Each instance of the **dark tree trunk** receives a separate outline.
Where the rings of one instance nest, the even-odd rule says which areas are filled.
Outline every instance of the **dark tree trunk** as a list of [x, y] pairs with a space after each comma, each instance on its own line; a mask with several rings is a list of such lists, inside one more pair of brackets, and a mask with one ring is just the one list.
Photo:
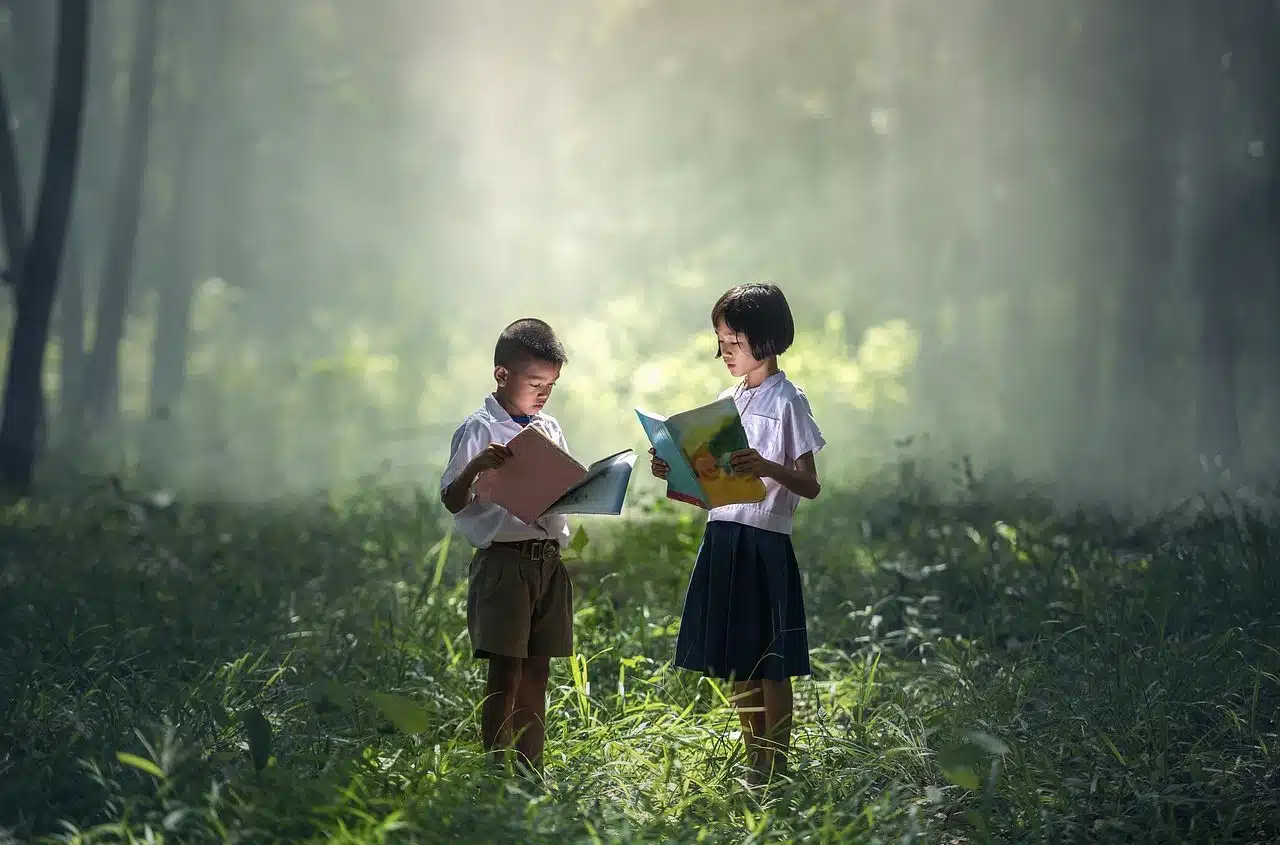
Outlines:
[[60, 411], [77, 406], [81, 399], [81, 379], [84, 373], [85, 359], [85, 325], [84, 256], [83, 244], [73, 225], [68, 241], [65, 259], [57, 299], [57, 328], [60, 346], [60, 363], [58, 402]]
[[212, 13], [214, 18], [209, 32], [201, 26], [198, 38], [204, 52], [196, 67], [196, 76], [206, 82], [198, 86], [182, 119], [171, 234], [168, 244], [172, 257], [167, 265], [174, 271], [162, 281], [158, 291], [157, 323], [152, 352], [153, 365], [149, 401], [149, 418], [165, 419], [179, 398], [185, 382], [195, 278], [197, 272], [196, 243], [207, 205], [194, 201], [209, 188], [210, 159], [208, 118], [222, 98], [224, 50], [230, 28], [231, 4], [223, 1]]
[[22, 267], [22, 255], [26, 247], [26, 239], [24, 218], [25, 211], [15, 138], [12, 129], [12, 119], [3, 79], [0, 77], [0, 232], [3, 236], [7, 265], [0, 268], [4, 273], [4, 283], [16, 284], [19, 269]]
[[126, 124], [126, 136], [119, 165], [112, 232], [102, 282], [99, 289], [95, 337], [86, 369], [84, 388], [84, 416], [79, 422], [99, 425], [113, 422], [118, 411], [119, 379], [119, 349], [129, 306], [135, 249], [140, 218], [143, 182], [148, 154], [160, 8], [159, 0], [147, 0], [139, 7]]
[[80, 145], [90, 13], [88, 0], [61, 0], [59, 11], [57, 62], [40, 195], [31, 241], [25, 255], [5, 384], [3, 415], [0, 419], [0, 478], [9, 488], [21, 494], [29, 492], [33, 480], [37, 434], [44, 415], [43, 368], [52, 311], [70, 213]]

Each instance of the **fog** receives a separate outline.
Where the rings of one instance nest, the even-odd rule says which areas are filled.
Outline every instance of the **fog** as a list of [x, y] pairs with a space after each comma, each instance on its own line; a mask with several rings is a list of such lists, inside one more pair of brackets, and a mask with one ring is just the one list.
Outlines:
[[[1276, 79], [1273, 4], [1080, 0], [703, 0], [271, 2], [163, 2], [141, 216], [115, 417], [94, 422], [93, 461], [140, 470], [148, 482], [246, 501], [305, 493], [367, 477], [434, 487], [454, 426], [492, 390], [492, 343], [511, 319], [538, 315], [558, 330], [571, 356], [550, 406], [583, 462], [624, 447], [647, 448], [634, 406], [670, 414], [712, 399], [731, 379], [715, 358], [709, 311], [721, 291], [744, 280], [774, 280], [788, 294], [799, 332], [781, 367], [807, 392], [830, 444], [819, 469], [837, 485], [854, 485], [909, 456], [947, 485], [964, 455], [978, 472], [1048, 483], [1061, 503], [1146, 504], [1195, 489], [1216, 459], [1238, 479], [1265, 472], [1276, 458], [1277, 384]], [[89, 339], [116, 203], [139, 2], [94, 3], [83, 156], [59, 314], [67, 313], [67, 274], [82, 266]], [[34, 207], [54, 42], [53, 6], [9, 0], [0, 45], [26, 199]], [[194, 293], [187, 334], [155, 344], [167, 298]], [[161, 414], [149, 409], [157, 360], [187, 362]], [[70, 347], [55, 329], [45, 379], [55, 407]], [[56, 409], [49, 449], [84, 457], [82, 439], [59, 438]], [[636, 496], [657, 489], [637, 471]]]

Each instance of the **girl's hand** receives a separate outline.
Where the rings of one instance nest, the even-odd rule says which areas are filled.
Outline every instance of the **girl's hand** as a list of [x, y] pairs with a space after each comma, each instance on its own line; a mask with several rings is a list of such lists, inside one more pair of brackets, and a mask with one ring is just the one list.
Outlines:
[[651, 473], [657, 478], [665, 480], [669, 473], [670, 468], [668, 464], [660, 458], [657, 457], [655, 449], [652, 448], [648, 451], [651, 456]]
[[768, 478], [773, 476], [778, 465], [765, 459], [754, 449], [746, 449], [733, 452], [730, 456], [730, 466], [735, 473], [763, 478]]

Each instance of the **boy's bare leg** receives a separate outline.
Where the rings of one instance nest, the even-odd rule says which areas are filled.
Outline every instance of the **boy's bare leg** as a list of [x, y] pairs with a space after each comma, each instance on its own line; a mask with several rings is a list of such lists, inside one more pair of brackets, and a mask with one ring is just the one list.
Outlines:
[[526, 658], [522, 661], [512, 723], [515, 734], [516, 747], [534, 770], [541, 772], [545, 737], [546, 696], [549, 674], [549, 658], [544, 656]]
[[764, 743], [767, 750], [765, 757], [767, 765], [766, 772], [770, 771], [780, 774], [786, 773], [793, 716], [793, 695], [791, 679], [778, 680], [763, 680], [762, 687], [765, 714]]
[[764, 736], [766, 729], [766, 716], [760, 681], [739, 681], [734, 684], [734, 702], [739, 714], [747, 762], [752, 769], [760, 771], [762, 750], [759, 739]]
[[495, 761], [501, 761], [503, 754], [512, 744], [512, 715], [521, 674], [521, 658], [491, 655], [489, 661], [485, 698], [482, 706], [481, 725], [483, 747]]

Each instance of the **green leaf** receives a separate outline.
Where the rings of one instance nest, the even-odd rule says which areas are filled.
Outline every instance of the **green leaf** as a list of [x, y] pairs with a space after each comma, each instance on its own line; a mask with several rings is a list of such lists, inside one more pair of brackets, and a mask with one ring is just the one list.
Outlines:
[[371, 698], [379, 710], [400, 732], [408, 734], [425, 732], [430, 728], [431, 722], [429, 713], [414, 702], [402, 696], [376, 692], [371, 694]]
[[989, 754], [997, 756], [1004, 756], [1011, 753], [1010, 747], [1003, 741], [996, 737], [981, 731], [967, 731], [964, 735], [967, 741]]
[[209, 710], [216, 724], [221, 728], [226, 728], [234, 724], [232, 719], [220, 702], [214, 701], [209, 703]]
[[948, 781], [967, 790], [975, 791], [981, 788], [981, 776], [977, 768], [986, 757], [978, 746], [968, 742], [964, 742], [940, 750], [937, 757], [938, 763], [941, 771]]
[[580, 524], [573, 535], [567, 549], [575, 555], [580, 555], [589, 542], [589, 538], [584, 528]]
[[438, 549], [431, 585], [433, 590], [437, 588], [441, 582], [451, 543], [452, 535], [452, 525], [450, 525], [446, 531], [445, 535], [437, 545]]
[[120, 763], [131, 766], [147, 773], [159, 779], [165, 779], [165, 773], [152, 761], [142, 757], [126, 752], [117, 752], [117, 759]]
[[309, 690], [309, 696], [318, 711], [322, 712], [336, 708], [342, 708], [348, 706], [353, 698], [353, 692], [346, 687], [330, 679], [325, 679], [312, 684]]
[[257, 707], [248, 710], [243, 714], [242, 719], [246, 731], [251, 759], [256, 770], [261, 771], [266, 768], [271, 755], [272, 737], [272, 730], [270, 724]]
[[989, 769], [988, 759], [993, 756], [1003, 756], [1010, 753], [1010, 747], [998, 738], [981, 731], [965, 731], [961, 742], [942, 749], [938, 752], [937, 760], [942, 773], [950, 782], [967, 790], [975, 791], [981, 788], [982, 780], [982, 772]]

